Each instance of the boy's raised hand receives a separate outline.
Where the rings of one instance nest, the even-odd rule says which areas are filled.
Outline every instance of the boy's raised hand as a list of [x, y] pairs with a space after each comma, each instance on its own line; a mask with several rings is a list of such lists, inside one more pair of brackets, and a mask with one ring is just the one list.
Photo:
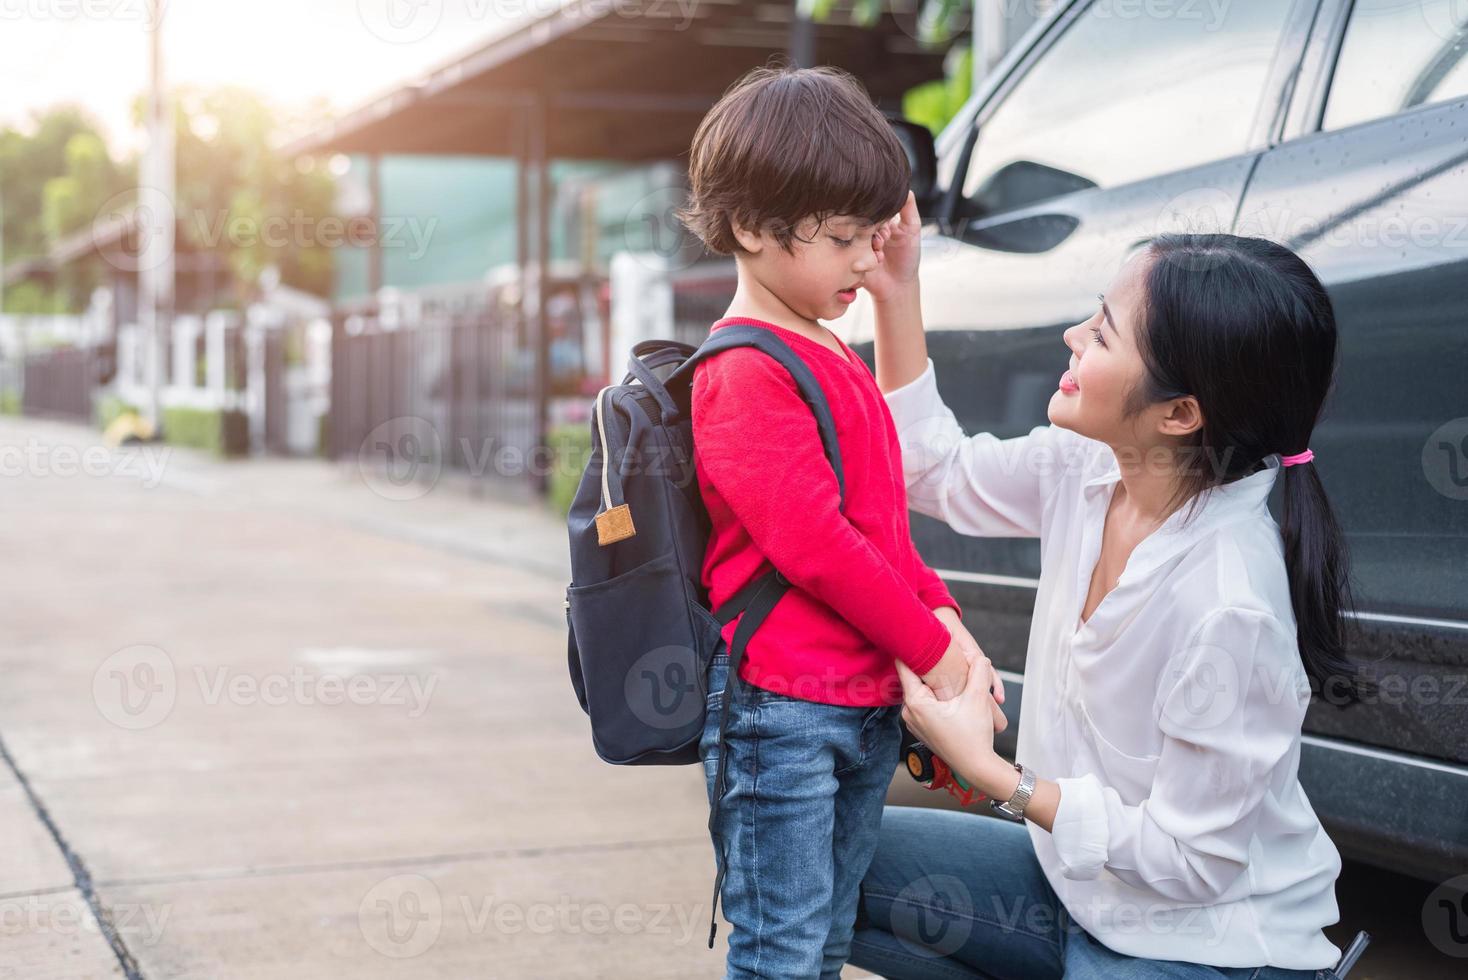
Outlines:
[[917, 282], [920, 253], [921, 222], [914, 194], [910, 191], [899, 214], [880, 225], [873, 236], [873, 247], [878, 263], [877, 267], [867, 272], [864, 278], [864, 287], [875, 301], [880, 302], [890, 298], [901, 290], [913, 287]]

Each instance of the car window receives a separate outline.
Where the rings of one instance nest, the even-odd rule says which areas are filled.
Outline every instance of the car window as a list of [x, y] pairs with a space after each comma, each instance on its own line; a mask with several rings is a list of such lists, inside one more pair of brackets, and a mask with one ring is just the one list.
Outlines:
[[962, 190], [970, 216], [993, 214], [1081, 189], [1115, 186], [1246, 152], [1266, 80], [1292, 6], [1288, 0], [1232, 0], [1226, 4], [1147, 3], [1099, 0], [1084, 11], [982, 123]]
[[1321, 127], [1329, 130], [1388, 116], [1426, 104], [1468, 96], [1468, 4], [1460, 0], [1356, 0], [1346, 28]]

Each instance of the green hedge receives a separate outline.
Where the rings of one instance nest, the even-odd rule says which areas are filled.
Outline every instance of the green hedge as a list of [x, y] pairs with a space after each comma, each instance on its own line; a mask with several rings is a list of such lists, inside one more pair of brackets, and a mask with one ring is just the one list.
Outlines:
[[242, 412], [181, 407], [163, 408], [163, 438], [167, 443], [201, 449], [222, 456], [240, 455], [247, 451], [248, 441], [247, 419]]
[[589, 460], [591, 452], [590, 430], [586, 422], [555, 427], [548, 434], [549, 444], [553, 452], [553, 468], [548, 481], [548, 502], [558, 515], [564, 516], [568, 514], [583, 472]]
[[8, 389], [0, 392], [0, 414], [7, 415], [21, 415], [21, 399], [18, 391]]

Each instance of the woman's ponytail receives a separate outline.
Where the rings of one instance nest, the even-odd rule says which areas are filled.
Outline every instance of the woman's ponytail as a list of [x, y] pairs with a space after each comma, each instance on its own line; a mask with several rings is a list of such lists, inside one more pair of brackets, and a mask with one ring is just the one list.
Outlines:
[[[1178, 487], [1180, 502], [1199, 497], [1213, 486], [1248, 476], [1274, 455], [1308, 445], [1334, 381], [1338, 333], [1329, 294], [1307, 264], [1287, 248], [1267, 240], [1226, 235], [1167, 235], [1151, 240], [1152, 264], [1146, 274], [1146, 302], [1139, 347], [1148, 370], [1136, 404], [1147, 405], [1191, 393], [1199, 402], [1204, 421], [1195, 446], [1219, 465], [1191, 468]], [[1343, 534], [1309, 452], [1281, 458], [1282, 510], [1281, 530], [1302, 665], [1321, 698], [1340, 706], [1363, 698], [1373, 686], [1347, 658], [1350, 595], [1348, 558]]]
[[1361, 699], [1367, 692], [1367, 683], [1346, 657], [1346, 617], [1352, 608], [1348, 569], [1349, 563], [1344, 536], [1316, 469], [1308, 462], [1283, 467], [1280, 477], [1283, 487], [1281, 530], [1301, 659], [1314, 689], [1329, 703], [1342, 704]]

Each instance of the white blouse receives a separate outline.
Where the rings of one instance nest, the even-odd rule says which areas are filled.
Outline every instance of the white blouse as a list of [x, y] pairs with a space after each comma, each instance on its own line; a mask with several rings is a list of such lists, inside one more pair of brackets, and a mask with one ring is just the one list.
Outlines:
[[1040, 865], [1071, 917], [1099, 941], [1122, 954], [1235, 967], [1323, 968], [1336, 964], [1340, 952], [1320, 931], [1339, 919], [1333, 887], [1342, 863], [1297, 780], [1302, 722], [1311, 692], [1299, 657], [1281, 536], [1266, 503], [1280, 465], [1271, 455], [1268, 467], [1207, 494], [1189, 523], [1186, 505], [1134, 549], [1117, 584], [1083, 625], [1079, 618], [1100, 550], [1105, 515], [1120, 474], [1109, 446], [1052, 425], [1006, 441], [986, 433], [967, 437], [938, 393], [931, 358], [922, 376], [886, 396], [901, 442], [910, 507], [970, 536], [1039, 537], [1043, 560], [1025, 666], [1017, 760], [1060, 785], [1061, 798], [1052, 833], [1027, 823]]

